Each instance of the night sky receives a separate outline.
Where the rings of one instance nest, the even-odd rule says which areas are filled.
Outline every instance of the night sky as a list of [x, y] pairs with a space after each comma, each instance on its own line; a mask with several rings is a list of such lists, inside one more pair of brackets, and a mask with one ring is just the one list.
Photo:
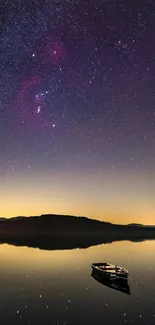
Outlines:
[[155, 205], [154, 201], [155, 189], [155, 50], [155, 2], [150, 0], [121, 1], [117, 0], [55, 0], [13, 1], [1, 0], [0, 11], [0, 172], [0, 216], [33, 215], [48, 213], [83, 215], [113, 222], [142, 222], [146, 224], [155, 223]]

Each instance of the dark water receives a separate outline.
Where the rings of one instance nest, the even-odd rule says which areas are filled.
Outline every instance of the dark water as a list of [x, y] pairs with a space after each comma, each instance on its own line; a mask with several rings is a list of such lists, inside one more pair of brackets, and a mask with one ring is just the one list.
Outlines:
[[[70, 324], [68, 325], [87, 324], [91, 325], [102, 324], [155, 324], [155, 241], [149, 241], [138, 243], [134, 243], [125, 241], [83, 249], [56, 251], [44, 251], [23, 247], [17, 247], [6, 245], [0, 245], [0, 252], [1, 267], [0, 272], [0, 324], [37, 324], [42, 325], [46, 324], [55, 325]], [[130, 271], [129, 280], [131, 295], [128, 295], [105, 286], [95, 280], [91, 275], [91, 270], [90, 263], [104, 261], [122, 265]]]

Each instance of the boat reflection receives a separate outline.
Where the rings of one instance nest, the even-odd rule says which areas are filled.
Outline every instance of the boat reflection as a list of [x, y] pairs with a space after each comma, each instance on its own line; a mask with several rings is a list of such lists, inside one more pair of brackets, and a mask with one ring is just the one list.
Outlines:
[[100, 283], [106, 286], [115, 290], [120, 291], [126, 294], [130, 295], [130, 286], [128, 284], [128, 280], [126, 279], [121, 279], [119, 278], [111, 280], [106, 277], [102, 276], [101, 278], [100, 274], [96, 274], [98, 273], [93, 271], [92, 272], [91, 276]]

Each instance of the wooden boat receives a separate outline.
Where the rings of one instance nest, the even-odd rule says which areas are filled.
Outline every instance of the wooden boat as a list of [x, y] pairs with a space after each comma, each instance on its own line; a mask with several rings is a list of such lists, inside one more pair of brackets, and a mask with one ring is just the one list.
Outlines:
[[97, 281], [101, 284], [105, 286], [120, 292], [130, 295], [130, 288], [128, 284], [128, 280], [126, 279], [118, 278], [112, 279], [102, 276], [102, 277], [93, 270], [91, 276]]
[[106, 277], [110, 279], [117, 279], [115, 278], [127, 279], [129, 274], [128, 270], [123, 267], [114, 265], [113, 264], [105, 263], [92, 263], [91, 265], [94, 272], [98, 273], [98, 275]]

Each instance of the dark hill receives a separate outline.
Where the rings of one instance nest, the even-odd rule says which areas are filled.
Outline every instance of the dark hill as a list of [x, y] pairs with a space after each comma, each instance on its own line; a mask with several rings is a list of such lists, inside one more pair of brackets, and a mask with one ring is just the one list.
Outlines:
[[106, 229], [111, 229], [116, 226], [108, 223], [83, 217], [65, 216], [57, 215], [40, 215], [42, 216], [24, 217], [16, 217], [8, 219], [3, 220], [3, 221], [0, 225], [0, 235], [5, 232], [10, 233], [19, 232], [23, 234], [30, 233], [36, 233], [41, 235], [48, 234], [56, 234], [73, 235], [77, 234], [80, 235], [88, 233], [94, 234], [94, 232], [100, 232]]
[[0, 223], [0, 241], [2, 242], [13, 243], [17, 245], [23, 245], [48, 249], [61, 249], [81, 247], [87, 247], [93, 245], [100, 244], [104, 242], [110, 242], [118, 240], [132, 240], [134, 241], [146, 239], [155, 239], [155, 229], [148, 227], [141, 227], [126, 225], [118, 225], [87, 218], [85, 217], [81, 217], [53, 215], [40, 215], [42, 216], [28, 217], [21, 217], [5, 219]]

